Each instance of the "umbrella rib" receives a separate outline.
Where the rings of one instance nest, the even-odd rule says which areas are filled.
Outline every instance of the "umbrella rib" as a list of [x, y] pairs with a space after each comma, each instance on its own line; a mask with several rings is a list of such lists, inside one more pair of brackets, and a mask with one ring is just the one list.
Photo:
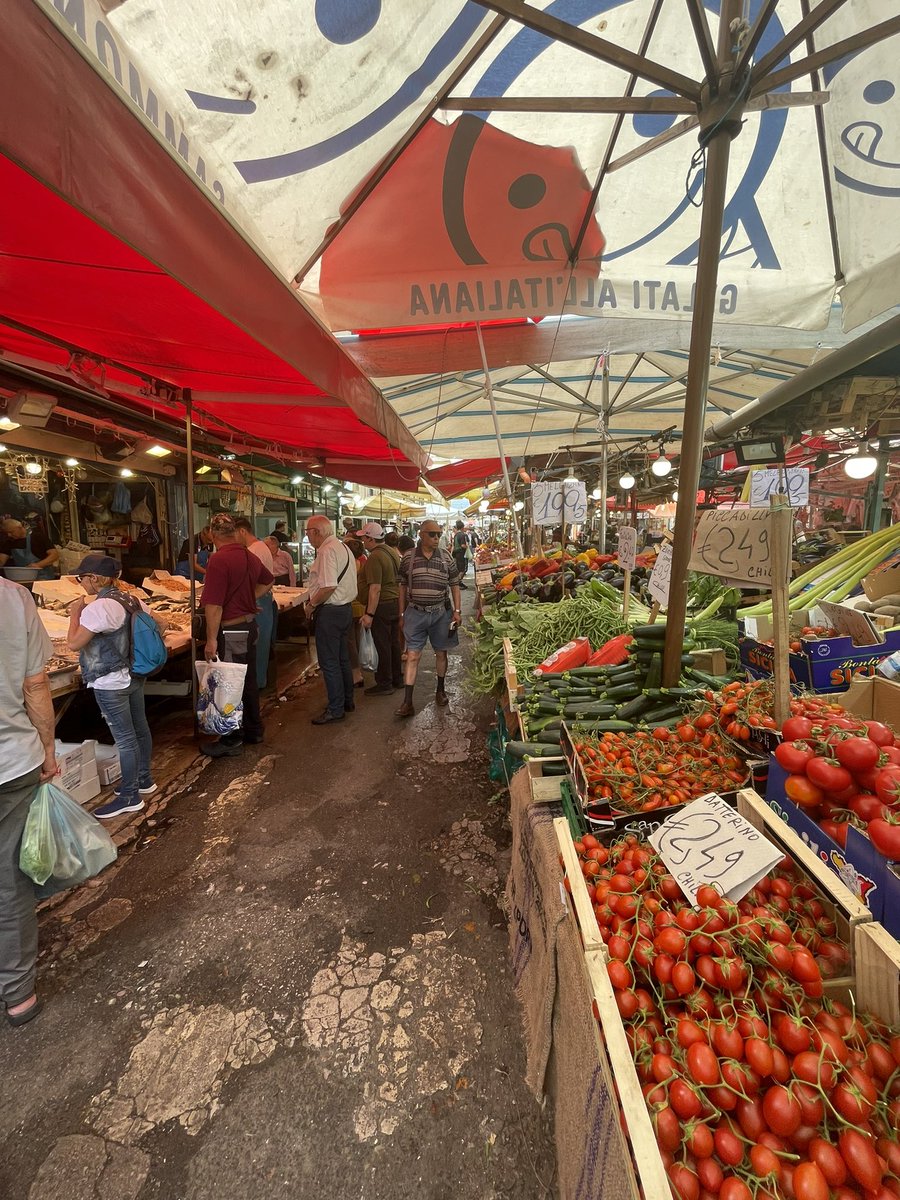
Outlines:
[[706, 78], [713, 86], [717, 85], [719, 74], [716, 62], [716, 57], [710, 31], [701, 0], [686, 0], [688, 11], [702, 60]]
[[691, 113], [697, 107], [692, 101], [684, 98], [663, 96], [633, 97], [590, 97], [494, 96], [486, 97], [476, 96], [472, 97], [450, 97], [442, 102], [441, 109], [451, 111], [489, 111], [606, 114], [657, 113]]
[[[592, 218], [601, 187], [608, 171], [609, 164], [624, 122], [624, 114], [619, 114], [615, 119], [596, 181], [586, 206], [584, 216], [570, 256], [570, 262], [574, 265], [578, 258], [582, 244]], [[639, 50], [641, 56], [646, 55], [662, 8], [662, 0], [656, 0], [654, 7], [650, 14], [641, 39]], [[637, 82], [637, 76], [632, 72], [625, 90], [625, 97], [631, 97]]]
[[546, 36], [657, 85], [699, 103], [701, 91], [699, 83], [661, 64], [544, 12], [539, 11], [519, 0], [476, 0], [476, 2]]
[[[778, 0], [764, 0], [755, 22], [747, 38], [742, 46], [740, 55], [735, 69], [738, 76], [742, 74], [749, 64], [755, 51], [778, 4]], [[804, 11], [804, 17], [808, 15], [808, 5]]]
[[443, 101], [460, 82], [505, 25], [507, 18], [501, 15], [492, 22], [463, 58], [435, 96], [423, 109], [413, 124], [378, 164], [349, 204], [293, 278], [293, 284], [298, 287], [312, 268], [359, 209], [427, 123], [440, 108]]
[[900, 33], [900, 16], [896, 16], [844, 39], [792, 63], [788, 66], [763, 78], [753, 85], [753, 95], [779, 87], [857, 51], [865, 49], [874, 44]]
[[642, 361], [644, 356], [643, 352], [636, 355], [634, 361], [616, 390], [612, 398], [610, 406], [610, 413], [614, 410], [617, 399], [629, 381], [634, 372]]
[[[579, 392], [554, 376], [546, 370], [535, 364], [527, 364], [529, 368], [535, 371], [545, 379], [567, 392], [580, 402], [578, 403], [585, 406], [597, 415], [600, 415], [600, 409], [588, 401], [586, 396], [582, 396]], [[588, 392], [592, 384], [588, 383]]]

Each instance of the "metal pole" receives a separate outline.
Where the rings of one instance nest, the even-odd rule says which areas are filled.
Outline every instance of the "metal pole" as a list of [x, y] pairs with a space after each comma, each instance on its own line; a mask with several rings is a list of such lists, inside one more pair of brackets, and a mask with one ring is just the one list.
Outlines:
[[[190, 610], [192, 614], [196, 611], [195, 533], [194, 510], [194, 466], [192, 440], [192, 390], [188, 388], [183, 391], [185, 406], [187, 473], [187, 516], [188, 558], [190, 593]], [[195, 737], [197, 732], [196, 714], [197, 708], [197, 676], [195, 666], [197, 659], [197, 645], [192, 633], [190, 640], [190, 669], [192, 704]]]
[[[696, 514], [696, 498], [702, 458], [712, 330], [716, 309], [716, 291], [731, 140], [740, 129], [741, 105], [735, 102], [726, 122], [722, 120], [708, 141], [703, 189], [703, 201], [696, 282], [696, 295], [691, 334], [679, 471], [678, 490], [663, 666], [663, 686], [676, 687], [680, 678], [687, 600], [687, 579]], [[729, 27], [733, 19], [740, 15], [740, 0], [723, 0], [720, 13], [718, 52], [720, 71], [719, 97], [726, 97], [731, 88], [722, 85], [733, 61], [734, 40]]]
[[600, 489], [601, 493], [600, 504], [601, 508], [600, 517], [599, 548], [601, 554], [606, 552], [607, 521], [608, 517], [607, 503], [608, 485], [608, 423], [610, 400], [609, 358], [608, 352], [604, 357], [603, 370], [601, 380], [601, 402], [603, 426], [602, 434], [600, 478]]
[[499, 424], [489, 368], [487, 362], [480, 322], [475, 325], [483, 367], [485, 383], [485, 391], [490, 405], [498, 451], [500, 457], [509, 509], [510, 520], [512, 524], [519, 558], [523, 558], [524, 554], [518, 525], [513, 510], [513, 493]]

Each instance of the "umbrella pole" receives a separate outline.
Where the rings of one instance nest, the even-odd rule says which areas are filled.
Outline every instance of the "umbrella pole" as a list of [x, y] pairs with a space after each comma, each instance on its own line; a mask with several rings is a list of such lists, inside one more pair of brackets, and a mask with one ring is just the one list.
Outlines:
[[608, 455], [608, 447], [607, 436], [609, 409], [609, 358], [607, 353], [604, 357], [602, 377], [602, 404], [603, 422], [601, 452], [600, 479], [600, 514], [599, 549], [601, 554], [605, 553], [607, 529]]
[[[192, 390], [188, 388], [182, 392], [185, 404], [187, 476], [187, 532], [189, 552], [188, 558], [190, 593], [190, 610], [192, 614], [196, 611], [195, 532], [194, 517], [194, 466], [192, 442]], [[197, 659], [197, 645], [192, 633], [190, 640], [190, 669], [192, 704], [195, 736], [197, 732], [197, 677], [195, 666]]]
[[[696, 515], [696, 498], [703, 452], [704, 428], [713, 324], [716, 310], [716, 292], [731, 141], [739, 130], [743, 105], [737, 102], [709, 139], [703, 187], [703, 200], [695, 290], [696, 294], [691, 334], [678, 483], [679, 496], [676, 510], [662, 677], [663, 686], [676, 687], [680, 678], [687, 602], [687, 580]], [[727, 92], [728, 74], [733, 61], [733, 39], [729, 28], [732, 20], [740, 15], [740, 0], [723, 0], [720, 15], [718, 50], [720, 74], [720, 96]], [[707, 123], [701, 109], [701, 128]]]
[[485, 388], [491, 411], [498, 451], [500, 457], [508, 504], [510, 520], [514, 533], [517, 552], [520, 559], [524, 557], [519, 528], [513, 509], [513, 494], [497, 413], [491, 378], [487, 362], [480, 322], [475, 325], [483, 367], [485, 383]]

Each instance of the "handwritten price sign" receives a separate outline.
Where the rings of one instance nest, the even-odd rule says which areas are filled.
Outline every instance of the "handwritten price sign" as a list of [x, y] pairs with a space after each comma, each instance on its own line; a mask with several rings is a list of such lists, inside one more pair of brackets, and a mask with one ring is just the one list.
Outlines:
[[754, 471], [751, 477], [750, 507], [766, 507], [770, 505], [771, 496], [782, 492], [788, 496], [790, 506], [795, 508], [808, 506], [809, 500], [809, 486], [810, 472], [808, 468], [799, 467], [782, 469], [759, 469]]
[[563, 495], [563, 505], [564, 519], [567, 523], [576, 524], [583, 524], [587, 514], [587, 501], [586, 486], [584, 482], [573, 478], [568, 478], [562, 481]]
[[563, 503], [564, 499], [561, 483], [556, 482], [537, 482], [532, 485], [532, 507], [534, 524], [541, 526], [556, 526], [563, 523]]
[[619, 565], [622, 570], [634, 571], [636, 564], [637, 536], [637, 530], [628, 526], [620, 528], [618, 536], [618, 557]]
[[702, 513], [697, 525], [689, 569], [745, 583], [764, 587], [772, 584], [771, 525], [771, 510], [761, 509], [713, 510]]
[[654, 601], [664, 608], [668, 605], [672, 560], [672, 547], [670, 543], [665, 543], [660, 549], [647, 585], [649, 593]]
[[648, 838], [695, 907], [698, 889], [705, 884], [711, 886], [736, 903], [781, 859], [782, 853], [714, 792], [694, 801], [659, 826]]

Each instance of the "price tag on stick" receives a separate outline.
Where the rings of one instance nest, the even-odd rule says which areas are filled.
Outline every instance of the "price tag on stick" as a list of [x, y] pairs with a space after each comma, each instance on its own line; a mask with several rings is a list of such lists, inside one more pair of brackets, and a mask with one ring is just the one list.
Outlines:
[[710, 510], [703, 513], [697, 523], [689, 569], [758, 586], [772, 586], [772, 580], [771, 508]]
[[618, 560], [620, 568], [624, 571], [633, 571], [636, 566], [637, 532], [634, 527], [624, 526], [619, 530], [618, 539]]
[[564, 498], [562, 484], [558, 481], [551, 482], [536, 482], [532, 484], [532, 503], [533, 523], [538, 526], [557, 526], [563, 523], [563, 508]]
[[788, 494], [790, 506], [794, 508], [806, 507], [809, 503], [809, 485], [810, 473], [809, 468], [796, 467], [777, 469], [761, 468], [752, 472], [750, 484], [750, 504], [752, 508], [769, 506], [773, 495]]
[[679, 813], [669, 818], [650, 835], [649, 840], [692, 903], [696, 906], [698, 889], [703, 885], [711, 886], [736, 903], [781, 860], [783, 853], [716, 794], [711, 793], [690, 803]]
[[649, 593], [656, 604], [661, 608], [666, 607], [668, 603], [672, 560], [672, 544], [667, 542], [660, 549], [647, 585]]

